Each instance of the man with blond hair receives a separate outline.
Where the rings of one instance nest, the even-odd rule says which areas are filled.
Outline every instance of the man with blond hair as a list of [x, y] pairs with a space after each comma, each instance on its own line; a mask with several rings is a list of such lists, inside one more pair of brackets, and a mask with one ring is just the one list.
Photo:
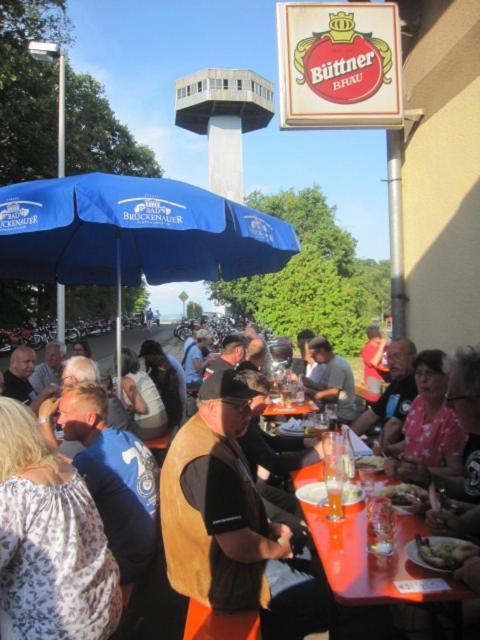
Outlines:
[[[100, 375], [97, 364], [91, 359], [83, 356], [74, 356], [67, 360], [62, 375], [62, 384], [66, 386], [82, 382], [91, 382], [100, 383]], [[124, 430], [135, 431], [135, 424], [133, 419], [128, 413], [119, 398], [113, 394], [107, 394], [107, 424], [116, 428]]]
[[137, 437], [128, 432], [108, 427], [106, 420], [107, 412], [107, 394], [100, 385], [85, 382], [74, 385], [66, 389], [60, 400], [58, 423], [63, 429], [65, 441], [78, 440], [86, 449], [74, 456], [73, 463], [84, 478], [102, 519], [110, 548], [120, 567], [121, 584], [136, 583], [142, 580], [156, 550], [158, 511], [158, 467], [150, 451]]

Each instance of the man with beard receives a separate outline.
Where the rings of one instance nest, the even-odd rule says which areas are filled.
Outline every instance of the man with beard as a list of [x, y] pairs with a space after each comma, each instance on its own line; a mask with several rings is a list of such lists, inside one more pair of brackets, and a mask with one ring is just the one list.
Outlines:
[[398, 440], [403, 425], [413, 400], [418, 395], [413, 370], [413, 360], [416, 353], [416, 348], [413, 342], [406, 338], [397, 338], [391, 342], [386, 353], [392, 381], [379, 400], [371, 406], [354, 421], [352, 428], [357, 435], [362, 435], [377, 423], [383, 423], [383, 446]]

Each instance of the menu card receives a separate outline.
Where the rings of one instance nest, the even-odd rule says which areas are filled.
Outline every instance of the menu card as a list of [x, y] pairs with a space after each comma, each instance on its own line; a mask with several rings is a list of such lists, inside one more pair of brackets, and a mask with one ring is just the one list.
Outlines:
[[416, 593], [429, 593], [433, 592], [446, 591], [452, 589], [445, 580], [434, 578], [429, 579], [417, 579], [398, 581], [394, 581], [395, 586], [401, 594]]

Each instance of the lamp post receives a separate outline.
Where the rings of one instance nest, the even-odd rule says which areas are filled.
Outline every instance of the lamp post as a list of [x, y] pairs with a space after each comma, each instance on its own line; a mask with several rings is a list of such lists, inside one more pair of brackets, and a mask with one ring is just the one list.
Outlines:
[[[57, 176], [62, 179], [65, 175], [65, 57], [63, 48], [60, 44], [33, 41], [29, 43], [28, 50], [34, 59], [44, 62], [50, 62], [58, 60], [59, 81], [58, 94], [58, 169]], [[57, 283], [57, 340], [65, 341], [65, 286]]]

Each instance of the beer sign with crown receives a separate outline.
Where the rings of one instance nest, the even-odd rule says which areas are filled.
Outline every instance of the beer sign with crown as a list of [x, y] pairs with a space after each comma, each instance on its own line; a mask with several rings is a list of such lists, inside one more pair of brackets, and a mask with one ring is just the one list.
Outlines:
[[281, 119], [281, 127], [344, 128], [399, 128], [403, 126], [401, 90], [401, 61], [398, 11], [396, 3], [371, 4], [364, 3], [334, 4], [283, 3], [276, 6], [279, 37]]

